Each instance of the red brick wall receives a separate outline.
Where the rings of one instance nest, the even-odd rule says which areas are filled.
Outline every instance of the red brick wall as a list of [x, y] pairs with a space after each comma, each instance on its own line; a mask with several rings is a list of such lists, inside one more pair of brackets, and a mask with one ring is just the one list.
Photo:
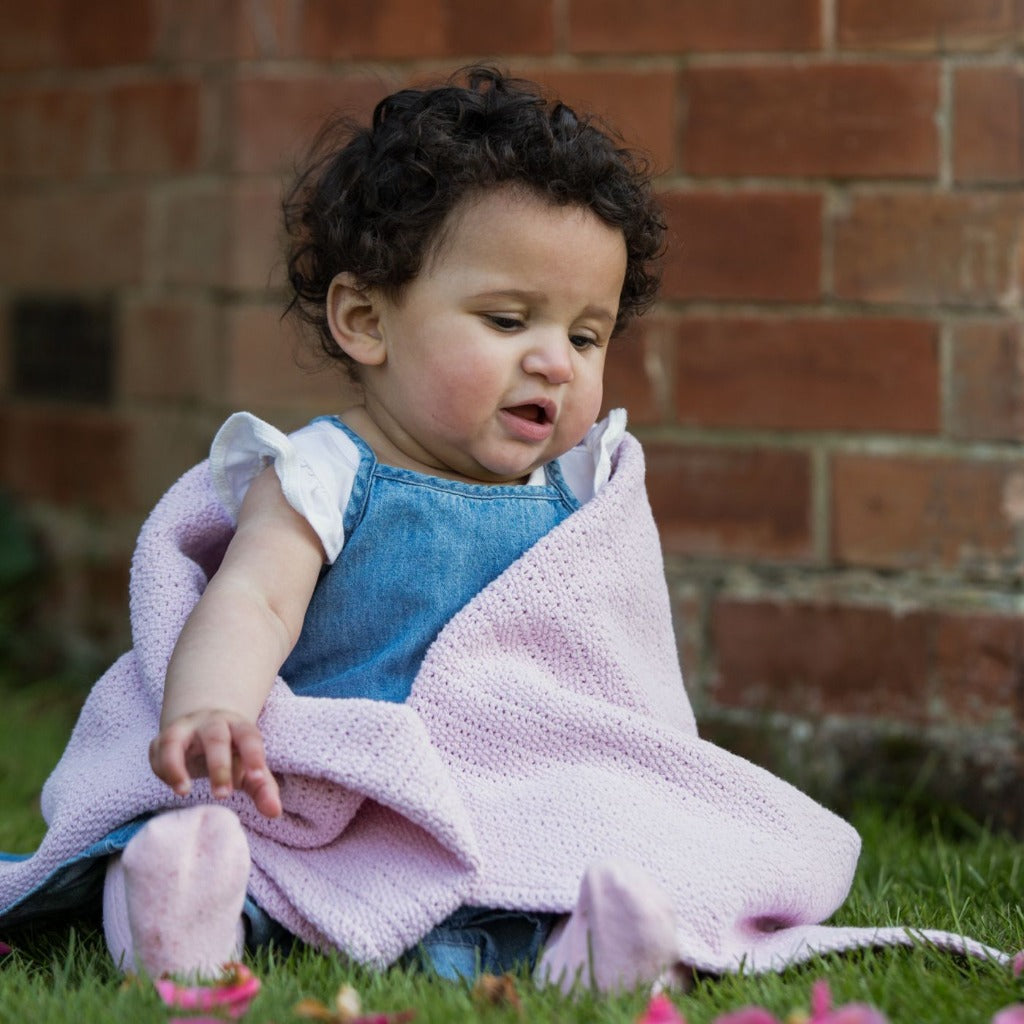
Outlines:
[[[939, 751], [944, 771], [996, 808], [1021, 775], [1024, 716], [1024, 630], [1019, 623], [1024, 547], [1024, 343], [1021, 300], [1024, 158], [1020, 4], [985, 0], [721, 0], [505, 0], [35, 0], [0, 12], [0, 390], [0, 482], [26, 501], [63, 567], [52, 615], [65, 637], [108, 649], [124, 641], [123, 569], [138, 520], [176, 474], [200, 457], [225, 412], [247, 406], [288, 426], [344, 400], [340, 380], [295, 368], [290, 330], [280, 324], [276, 202], [291, 158], [330, 108], [366, 112], [384, 92], [487, 56], [608, 117], [653, 157], [672, 232], [661, 303], [610, 356], [608, 401], [626, 404], [649, 452], [651, 496], [663, 534], [687, 678], [707, 729], [761, 759], [850, 784], [886, 758], [918, 767], [922, 750]], [[19, 394], [10, 312], [23, 297], [101, 297], [113, 306], [118, 350], [112, 399], [97, 404]]]

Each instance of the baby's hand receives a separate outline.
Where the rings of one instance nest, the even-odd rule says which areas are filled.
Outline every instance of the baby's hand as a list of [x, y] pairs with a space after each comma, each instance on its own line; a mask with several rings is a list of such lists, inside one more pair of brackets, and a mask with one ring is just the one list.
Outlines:
[[213, 796], [219, 799], [227, 798], [237, 788], [248, 794], [259, 812], [270, 818], [281, 815], [282, 809], [277, 781], [267, 767], [261, 734], [255, 725], [237, 712], [205, 709], [181, 716], [163, 727], [150, 744], [149, 756], [153, 772], [180, 796], [190, 793], [192, 778], [209, 776]]

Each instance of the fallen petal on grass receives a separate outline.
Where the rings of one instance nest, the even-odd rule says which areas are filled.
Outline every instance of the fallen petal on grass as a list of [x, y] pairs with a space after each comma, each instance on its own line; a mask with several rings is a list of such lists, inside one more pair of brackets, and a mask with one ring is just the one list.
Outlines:
[[[346, 993], [346, 999], [342, 999], [342, 994], [348, 986], [344, 986], [336, 998], [335, 1002], [338, 1009], [332, 1010], [319, 1000], [308, 998], [302, 1000], [293, 1007], [293, 1014], [304, 1019], [324, 1021], [330, 1024], [406, 1024], [414, 1019], [416, 1014], [415, 1010], [407, 1010], [394, 1013], [387, 1013], [351, 1016], [352, 999]], [[358, 1005], [358, 995], [351, 989], [356, 998], [356, 1005]]]
[[991, 1024], [1024, 1024], [1024, 1004], [1013, 1004], [1002, 1009], [993, 1016]]
[[1012, 964], [1012, 973], [1015, 978], [1020, 976], [1024, 971], [1024, 950], [1022, 950], [1013, 957]]
[[520, 997], [516, 987], [515, 979], [509, 973], [498, 976], [484, 972], [473, 985], [472, 994], [474, 1002], [481, 1004], [510, 1007], [520, 1013], [523, 1011]]
[[682, 1017], [665, 994], [659, 994], [652, 997], [644, 1014], [637, 1020], [636, 1024], [686, 1024], [686, 1018]]
[[[204, 1011], [216, 1010], [230, 1018], [237, 1018], [244, 1014], [261, 987], [259, 979], [243, 964], [233, 963], [225, 965], [221, 976], [209, 985], [183, 985], [167, 978], [161, 978], [153, 983], [164, 1004], [174, 1009]], [[191, 1017], [192, 1024], [197, 1024], [197, 1018]]]

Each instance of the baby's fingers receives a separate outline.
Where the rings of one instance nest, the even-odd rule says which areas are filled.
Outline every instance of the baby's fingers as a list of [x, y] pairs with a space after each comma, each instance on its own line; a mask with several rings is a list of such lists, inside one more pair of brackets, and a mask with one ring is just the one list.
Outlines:
[[190, 736], [186, 731], [172, 726], [160, 732], [150, 743], [149, 752], [150, 765], [155, 775], [171, 788], [179, 796], [187, 796], [191, 789], [191, 777], [186, 765], [186, 751]]
[[216, 718], [204, 723], [197, 731], [193, 745], [199, 749], [190, 753], [190, 758], [198, 755], [201, 749], [200, 760], [205, 763], [205, 774], [209, 777], [211, 792], [215, 798], [222, 799], [230, 796], [233, 790], [233, 742], [232, 729], [223, 718]]
[[252, 799], [260, 813], [268, 817], [276, 817], [282, 812], [278, 784], [266, 764], [263, 742], [259, 731], [253, 725], [242, 728], [236, 728], [234, 737], [237, 756], [235, 767], [235, 782]]

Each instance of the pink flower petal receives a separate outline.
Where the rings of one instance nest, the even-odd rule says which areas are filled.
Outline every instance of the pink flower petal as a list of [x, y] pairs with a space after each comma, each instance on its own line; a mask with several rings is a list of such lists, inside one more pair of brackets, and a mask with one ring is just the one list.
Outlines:
[[644, 1014], [637, 1020], [636, 1024], [686, 1024], [685, 1018], [681, 1016], [665, 994], [659, 994], [652, 997]]
[[1012, 962], [1012, 973], [1015, 978], [1020, 976], [1024, 971], [1024, 949], [1015, 955]]
[[830, 987], [828, 981], [824, 979], [820, 979], [813, 984], [810, 997], [811, 1007], [811, 1018], [812, 1024], [827, 1015], [831, 1009], [832, 1001]]
[[190, 986], [181, 985], [170, 979], [158, 979], [154, 985], [160, 997], [166, 1005], [175, 1009], [205, 1011], [218, 1009], [235, 1019], [245, 1013], [253, 999], [260, 990], [261, 984], [248, 968], [241, 964], [226, 965], [221, 984]]
[[715, 1018], [714, 1024], [782, 1024], [778, 1019], [763, 1007], [750, 1006]]
[[1013, 1004], [1002, 1009], [993, 1016], [991, 1024], [1024, 1024], [1024, 1004]]

